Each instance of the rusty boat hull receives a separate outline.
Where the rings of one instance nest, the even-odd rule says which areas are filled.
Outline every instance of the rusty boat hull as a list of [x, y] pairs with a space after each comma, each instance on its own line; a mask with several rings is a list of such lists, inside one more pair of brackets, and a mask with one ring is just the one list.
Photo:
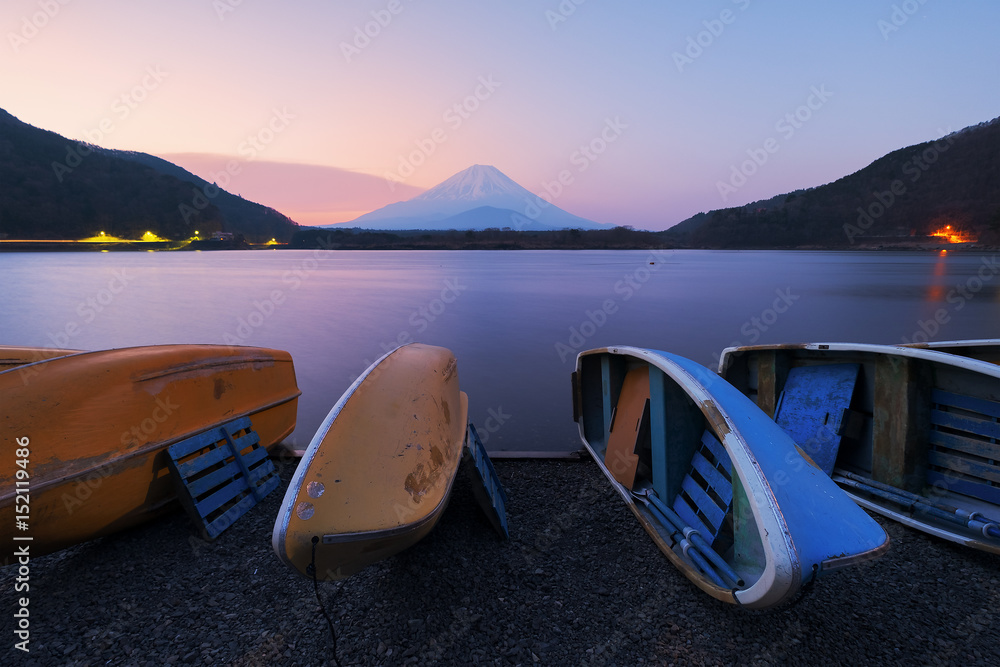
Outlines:
[[467, 429], [468, 399], [460, 390], [455, 356], [445, 348], [413, 344], [396, 349], [371, 365], [338, 401], [311, 441], [288, 488], [274, 526], [271, 543], [278, 558], [303, 575], [323, 580], [339, 580], [413, 545], [431, 531], [444, 510], [462, 458]]
[[[25, 465], [4, 464], [0, 487], [0, 536], [5, 546], [4, 561], [9, 562], [15, 537], [28, 537], [31, 556], [43, 555], [144, 522], [175, 506], [175, 487], [168, 471], [165, 449], [172, 444], [240, 417], [248, 416], [264, 447], [273, 446], [294, 431], [298, 394], [291, 356], [286, 352], [262, 348], [203, 345], [164, 345], [78, 353], [31, 363], [0, 372], [0, 432], [9, 452], [21, 451]], [[27, 507], [26, 530], [14, 529]]]

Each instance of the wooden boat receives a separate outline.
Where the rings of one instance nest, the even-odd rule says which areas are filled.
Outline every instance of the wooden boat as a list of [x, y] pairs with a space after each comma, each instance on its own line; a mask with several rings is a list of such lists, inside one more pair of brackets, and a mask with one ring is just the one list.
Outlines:
[[611, 347], [580, 352], [574, 376], [574, 413], [584, 445], [659, 548], [688, 579], [716, 599], [759, 610], [791, 601], [805, 585], [822, 574], [880, 556], [888, 547], [888, 538], [883, 529], [848, 499], [829, 478], [805, 460], [789, 437], [746, 397], [710, 370], [678, 355], [632, 347]]
[[468, 397], [460, 391], [456, 359], [448, 349], [412, 343], [392, 351], [371, 365], [336, 403], [310, 443], [288, 487], [273, 529], [272, 546], [281, 560], [304, 575], [324, 580], [341, 579], [411, 546], [430, 532], [444, 511], [462, 457], [467, 431]]
[[[265, 448], [291, 434], [295, 424], [298, 390], [289, 353], [261, 348], [199, 345], [167, 345], [78, 353], [16, 367], [0, 373], [0, 441], [8, 443], [9, 462], [0, 468], [0, 538], [4, 546], [5, 562], [10, 560], [15, 537], [30, 536], [30, 555], [39, 556], [140, 523], [170, 508], [176, 492], [166, 464], [166, 447], [240, 417], [249, 417]], [[28, 530], [15, 532], [15, 496], [30, 496]], [[14, 465], [14, 443], [27, 454], [24, 466]], [[17, 510], [25, 509], [23, 497], [17, 501]]]
[[1000, 339], [971, 339], [967, 340], [939, 341], [924, 343], [912, 343], [903, 346], [934, 350], [971, 358], [996, 364], [1000, 364]]
[[1000, 554], [1000, 381], [1000, 365], [939, 351], [912, 347], [835, 343], [728, 348], [721, 354], [720, 373], [776, 420], [817, 463], [863, 507], [933, 535], [974, 548]]

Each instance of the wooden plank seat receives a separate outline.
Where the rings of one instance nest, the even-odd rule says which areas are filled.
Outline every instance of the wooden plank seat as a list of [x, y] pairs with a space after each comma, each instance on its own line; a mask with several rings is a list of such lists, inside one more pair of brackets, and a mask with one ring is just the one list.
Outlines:
[[815, 463], [823, 471], [828, 475], [832, 474], [841, 443], [845, 416], [849, 415], [849, 408], [859, 375], [860, 363], [837, 364], [794, 367], [790, 371], [779, 401], [775, 421]]
[[702, 435], [701, 442], [693, 456], [690, 470], [682, 480], [681, 489], [674, 500], [673, 509], [686, 524], [699, 532], [708, 544], [713, 544], [727, 515], [731, 511], [733, 498], [732, 477], [732, 464], [723, 446], [710, 431], [706, 430]]
[[935, 389], [931, 397], [931, 426], [929, 437], [927, 482], [932, 485], [995, 504], [1000, 504], [1000, 403]]
[[205, 539], [214, 539], [281, 483], [265, 448], [260, 446], [258, 434], [252, 430], [251, 419], [244, 417], [176, 443], [168, 448], [168, 465], [174, 478], [179, 499]]

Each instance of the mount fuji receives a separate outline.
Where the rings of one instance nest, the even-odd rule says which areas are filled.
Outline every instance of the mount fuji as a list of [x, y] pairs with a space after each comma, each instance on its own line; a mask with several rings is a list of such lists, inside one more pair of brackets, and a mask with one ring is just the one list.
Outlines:
[[600, 229], [608, 226], [573, 215], [548, 202], [519, 185], [493, 166], [475, 165], [454, 175], [427, 191], [408, 200], [391, 204], [336, 226], [384, 230], [480, 230], [492, 227], [508, 227], [518, 230], [555, 230], [568, 228], [587, 229]]

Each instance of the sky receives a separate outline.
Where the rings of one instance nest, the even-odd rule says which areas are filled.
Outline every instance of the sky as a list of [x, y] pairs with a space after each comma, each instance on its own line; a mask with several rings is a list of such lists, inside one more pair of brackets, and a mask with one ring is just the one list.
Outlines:
[[947, 3], [942, 0], [631, 2], [600, 0], [377, 0], [361, 2], [234, 0], [5, 0], [0, 9], [0, 107], [32, 125], [110, 148], [141, 151], [164, 157], [245, 197], [276, 208], [303, 224], [334, 224], [415, 194], [474, 164], [491, 164], [522, 185], [575, 215], [610, 224], [662, 230], [699, 212], [747, 203], [802, 188], [825, 184], [862, 168], [888, 152], [1000, 116], [999, 2], [987, 0]]

